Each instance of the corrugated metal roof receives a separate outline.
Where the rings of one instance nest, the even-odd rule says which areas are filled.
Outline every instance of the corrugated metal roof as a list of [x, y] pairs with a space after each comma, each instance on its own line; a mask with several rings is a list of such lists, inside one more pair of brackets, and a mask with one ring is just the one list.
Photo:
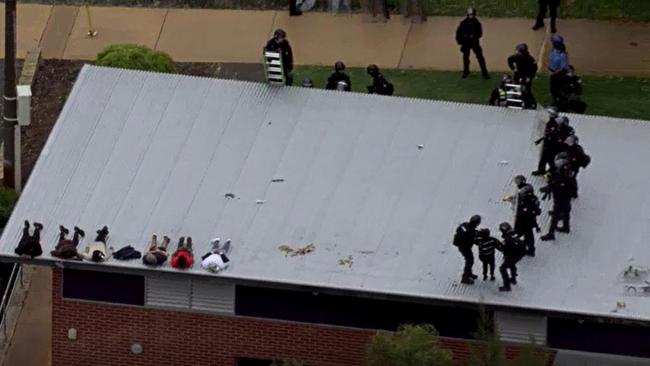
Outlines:
[[[450, 242], [455, 226], [475, 213], [483, 214], [485, 225], [492, 228], [513, 216], [510, 206], [501, 199], [512, 191], [511, 177], [534, 169], [539, 151], [531, 142], [540, 132], [542, 113], [470, 105], [299, 88], [276, 88], [261, 84], [88, 67], [84, 67], [0, 241], [1, 255], [12, 258], [24, 219], [45, 223], [43, 239], [47, 253], [55, 245], [59, 224], [78, 225], [90, 232], [105, 224], [109, 226], [111, 246], [133, 245], [144, 252], [151, 233], [193, 236], [197, 256], [205, 253], [211, 237], [233, 238], [232, 267], [216, 276], [380, 293], [650, 320], [650, 297], [627, 296], [617, 276], [633, 257], [637, 264], [649, 264], [650, 172], [645, 161], [650, 154], [650, 127], [645, 122], [575, 115], [571, 120], [594, 162], [580, 177], [580, 198], [574, 203], [572, 235], [559, 234], [556, 243], [538, 243], [537, 257], [521, 261], [519, 283], [512, 293], [498, 293], [496, 282], [480, 282], [474, 286], [459, 285], [462, 259]], [[301, 247], [312, 243], [316, 250], [303, 256], [285, 256], [278, 246]], [[113, 260], [101, 265], [145, 269], [140, 261], [120, 262]], [[186, 273], [209, 275], [196, 265]], [[352, 262], [342, 266], [338, 261], [350, 256]], [[627, 305], [614, 314], [617, 302]], [[176, 271], [167, 265], [160, 271]], [[542, 178], [531, 179], [538, 187]]]

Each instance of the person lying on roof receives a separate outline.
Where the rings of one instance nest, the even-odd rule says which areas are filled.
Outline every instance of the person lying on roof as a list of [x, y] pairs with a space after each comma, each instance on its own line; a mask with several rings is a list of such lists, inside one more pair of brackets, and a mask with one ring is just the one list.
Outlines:
[[82, 254], [81, 254], [84, 259], [89, 260], [95, 262], [103, 262], [107, 260], [111, 255], [111, 249], [107, 250], [106, 243], [109, 231], [106, 225], [104, 227], [97, 231], [97, 236], [93, 242], [87, 246]]
[[60, 230], [59, 241], [55, 248], [51, 253], [52, 256], [63, 259], [74, 259], [81, 260], [82, 256], [77, 252], [77, 247], [81, 238], [85, 237], [85, 232], [81, 229], [75, 226], [74, 229], [74, 235], [72, 240], [66, 239], [67, 234], [70, 233], [68, 229], [61, 225]]
[[34, 223], [34, 234], [30, 236], [29, 231], [30, 225], [29, 221], [25, 220], [24, 225], [23, 233], [18, 245], [15, 249], [15, 253], [20, 256], [23, 256], [33, 258], [40, 256], [42, 254], [42, 250], [40, 242], [40, 233], [43, 229], [43, 225], [39, 223]]
[[231, 239], [227, 239], [223, 245], [220, 245], [220, 238], [216, 238], [211, 241], [211, 251], [202, 256], [202, 260], [201, 267], [206, 270], [212, 272], [216, 273], [222, 270], [225, 270], [229, 265], [230, 261], [226, 254], [229, 253], [231, 245]]
[[158, 246], [157, 241], [157, 235], [153, 234], [148, 250], [142, 258], [145, 265], [154, 266], [158, 266], [163, 264], [167, 259], [168, 255], [167, 250], [170, 240], [170, 238], [166, 236], [163, 237], [163, 240], [160, 246]]
[[193, 260], [192, 241], [191, 237], [187, 237], [187, 241], [185, 244], [185, 238], [181, 237], [178, 244], [177, 249], [172, 256], [171, 263], [172, 267], [179, 269], [184, 269], [191, 268], [193, 264], [194, 258]]

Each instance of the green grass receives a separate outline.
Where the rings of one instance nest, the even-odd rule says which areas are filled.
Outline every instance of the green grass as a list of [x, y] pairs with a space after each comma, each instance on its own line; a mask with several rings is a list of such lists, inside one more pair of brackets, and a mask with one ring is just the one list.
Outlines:
[[[606, 20], [621, 19], [637, 21], [650, 21], [650, 0], [562, 0], [560, 8], [560, 18], [567, 18], [608, 19]], [[537, 8], [537, 0], [423, 0], [427, 14], [432, 15], [459, 16], [463, 15], [468, 6], [476, 6], [479, 17], [526, 17], [531, 18], [536, 16]]]
[[[479, 73], [472, 73], [468, 79], [460, 79], [460, 72], [412, 70], [383, 70], [384, 75], [395, 87], [395, 95], [419, 98], [483, 104], [487, 104], [491, 91], [498, 83], [501, 75], [494, 73], [491, 80], [485, 80], [481, 78]], [[650, 79], [589, 76], [583, 76], [584, 99], [588, 105], [587, 113], [595, 115], [650, 120]], [[295, 69], [295, 85], [301, 85], [303, 78], [313, 79], [315, 87], [323, 88], [332, 69], [327, 67], [309, 66], [300, 66]], [[348, 73], [352, 80], [353, 91], [365, 93], [370, 80], [364, 69], [354, 68], [348, 68]], [[540, 104], [547, 105], [550, 100], [548, 89], [548, 76], [541, 75], [534, 81], [534, 95]]]

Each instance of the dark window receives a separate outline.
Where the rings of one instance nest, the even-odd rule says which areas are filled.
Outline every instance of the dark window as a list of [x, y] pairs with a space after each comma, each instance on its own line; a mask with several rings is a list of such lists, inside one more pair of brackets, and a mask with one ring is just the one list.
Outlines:
[[650, 327], [603, 323], [587, 320], [580, 322], [574, 319], [548, 318], [548, 343], [550, 347], [563, 349], [592, 352], [642, 357], [650, 357]]
[[472, 338], [477, 326], [478, 312], [460, 307], [437, 306], [357, 297], [322, 294], [315, 295], [310, 292], [236, 286], [235, 311], [237, 315], [279, 319], [303, 322], [337, 325], [373, 329], [396, 330], [400, 324], [432, 324], [442, 336]]
[[272, 360], [268, 360], [251, 358], [237, 358], [236, 366], [270, 366], [274, 363], [273, 362]]
[[118, 273], [70, 269], [63, 269], [63, 297], [68, 298], [134, 305], [144, 305], [145, 289], [143, 276]]

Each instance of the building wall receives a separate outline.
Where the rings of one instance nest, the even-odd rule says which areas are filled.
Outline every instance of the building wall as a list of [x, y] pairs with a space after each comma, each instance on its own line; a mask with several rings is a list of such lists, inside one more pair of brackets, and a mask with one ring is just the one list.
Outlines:
[[[53, 269], [52, 333], [52, 366], [121, 365], [143, 366], [147, 365], [234, 366], [237, 357], [268, 359], [296, 359], [313, 366], [362, 366], [366, 347], [375, 332], [367, 330], [260, 319], [163, 310], [140, 307], [103, 304], [62, 299], [62, 270]], [[467, 363], [473, 342], [458, 339], [444, 338], [440, 340], [444, 347], [452, 351], [457, 364], [461, 365]], [[143, 354], [135, 355], [130, 352], [130, 345], [135, 342], [142, 344], [144, 350]], [[69, 328], [77, 328], [77, 340], [69, 340], [67, 334]]]

